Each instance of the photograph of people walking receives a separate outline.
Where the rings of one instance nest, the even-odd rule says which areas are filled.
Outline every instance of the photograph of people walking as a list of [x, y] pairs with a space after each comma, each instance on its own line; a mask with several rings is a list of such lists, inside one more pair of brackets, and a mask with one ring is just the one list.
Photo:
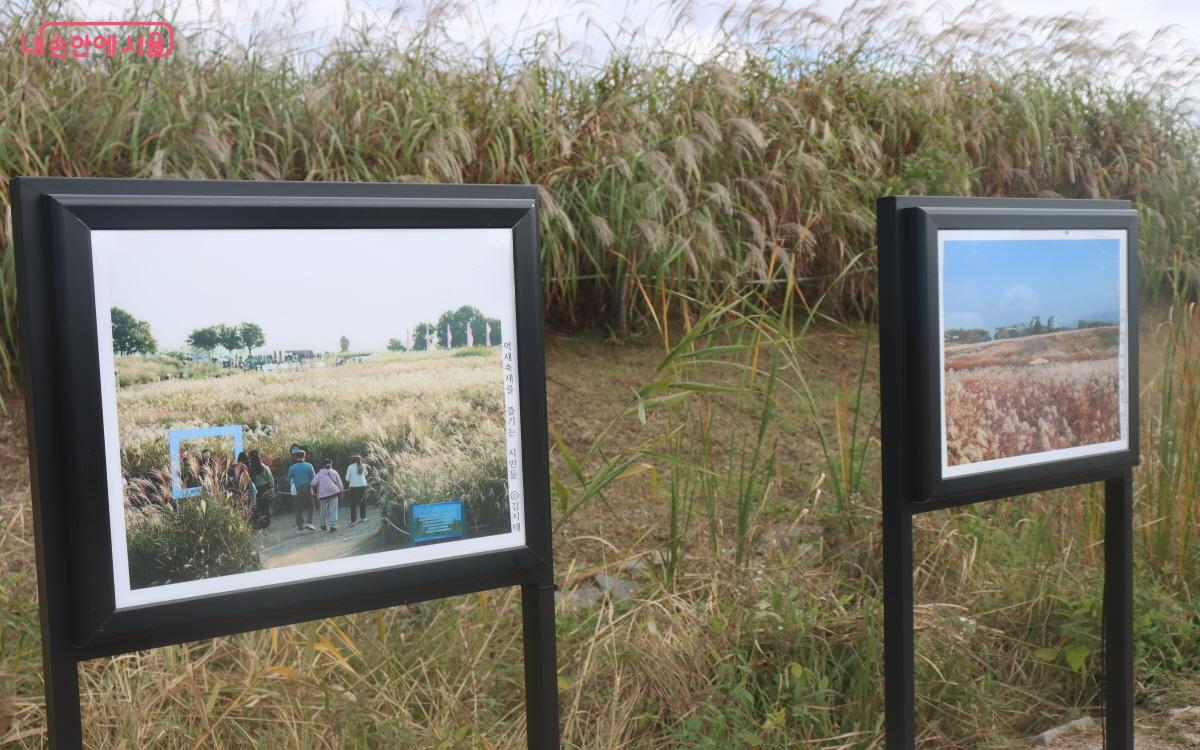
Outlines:
[[[255, 231], [151, 233], [153, 237], [98, 233], [94, 246], [99, 328], [112, 339], [111, 358], [101, 364], [111, 373], [114, 414], [110, 471], [117, 479], [123, 538], [113, 540], [119, 580], [129, 580], [129, 602], [148, 601], [430, 559], [435, 556], [518, 546], [523, 540], [520, 524], [520, 472], [510, 474], [509, 453], [519, 442], [517, 424], [505, 415], [518, 398], [511, 376], [515, 352], [511, 238], [495, 230]], [[434, 539], [413, 534], [423, 507], [448, 504], [461, 520], [454, 533]], [[337, 248], [337, 267], [330, 265], [330, 248]]]

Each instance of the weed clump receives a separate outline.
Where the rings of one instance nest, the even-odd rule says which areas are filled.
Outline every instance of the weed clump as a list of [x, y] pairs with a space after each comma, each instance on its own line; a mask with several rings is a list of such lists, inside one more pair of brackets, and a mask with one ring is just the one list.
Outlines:
[[252, 531], [245, 512], [227, 493], [206, 494], [181, 500], [177, 505], [153, 505], [135, 509], [127, 507], [127, 528], [130, 586], [134, 589], [211, 578], [257, 570], [262, 567]]

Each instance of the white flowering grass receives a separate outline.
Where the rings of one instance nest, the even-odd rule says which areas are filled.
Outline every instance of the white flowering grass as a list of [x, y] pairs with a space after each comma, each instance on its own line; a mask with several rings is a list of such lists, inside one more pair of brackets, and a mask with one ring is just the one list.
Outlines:
[[946, 349], [945, 404], [947, 456], [950, 466], [1114, 441], [1120, 438], [1119, 378], [1116, 327], [1106, 327], [952, 347]]
[[[122, 469], [145, 499], [167, 497], [168, 434], [171, 430], [236, 424], [243, 426], [245, 451], [258, 450], [277, 478], [286, 474], [292, 444], [305, 445], [315, 465], [328, 457], [342, 473], [355, 453], [366, 458], [373, 500], [394, 509], [397, 522], [403, 521], [403, 511], [410, 503], [462, 498], [484, 533], [506, 532], [502, 373], [499, 349], [478, 349], [469, 357], [442, 351], [419, 353], [380, 353], [363, 362], [275, 373], [247, 372], [214, 379], [161, 381], [119, 388], [117, 397]], [[192, 453], [206, 447], [218, 454], [220, 445], [210, 440], [184, 445]]]

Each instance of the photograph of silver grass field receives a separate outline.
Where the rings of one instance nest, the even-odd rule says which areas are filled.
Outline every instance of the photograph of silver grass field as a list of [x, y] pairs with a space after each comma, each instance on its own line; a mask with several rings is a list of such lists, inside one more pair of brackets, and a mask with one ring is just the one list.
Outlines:
[[[451, 350], [376, 353], [334, 367], [334, 358], [279, 372], [237, 371], [224, 377], [178, 378], [121, 387], [117, 394], [122, 465], [127, 473], [126, 514], [133, 586], [158, 584], [377, 552], [403, 545], [406, 511], [411, 503], [462, 497], [469, 518], [468, 535], [506, 533], [509, 525], [505, 496], [505, 444], [499, 347]], [[243, 426], [246, 450], [257, 450], [276, 476], [285, 476], [292, 459], [289, 448], [301, 436], [311, 458], [330, 461], [342, 472], [359, 453], [370, 472], [370, 521], [343, 529], [340, 534], [298, 534], [279, 492], [273, 524], [257, 533], [251, 523], [254, 507], [221, 481], [204, 481], [203, 496], [172, 504], [166, 431], [195, 425], [226, 424], [237, 421]], [[117, 373], [144, 368], [146, 357], [117, 357]], [[229, 462], [214, 444], [214, 477], [225, 477]]]
[[[520, 467], [510, 468], [508, 451], [518, 429], [514, 374], [513, 299], [511, 235], [500, 229], [298, 230], [294, 229], [94, 232], [92, 258], [105, 408], [110, 514], [122, 514], [124, 528], [110, 531], [115, 550], [114, 577], [127, 582], [132, 603], [347, 573], [505, 545], [521, 502]], [[413, 549], [437, 544], [439, 552]]]
[[1124, 254], [1121, 232], [1108, 231], [1063, 233], [1041, 230], [979, 231], [950, 230], [940, 234], [942, 387], [946, 470], [991, 461], [1020, 458], [1022, 462], [1069, 458], [1079, 450], [1116, 442], [1122, 439], [1123, 394], [1120, 369], [1125, 299], [1122, 291]]
[[1114, 441], [1120, 439], [1117, 325], [945, 347], [945, 400], [948, 465], [956, 465]]

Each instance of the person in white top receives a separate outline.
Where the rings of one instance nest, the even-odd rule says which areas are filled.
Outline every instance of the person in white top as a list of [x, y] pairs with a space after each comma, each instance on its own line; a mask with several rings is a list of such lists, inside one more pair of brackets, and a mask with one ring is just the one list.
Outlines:
[[350, 457], [350, 462], [345, 473], [345, 478], [347, 485], [347, 491], [351, 513], [351, 526], [366, 520], [366, 506], [367, 470], [360, 455], [355, 454]]

